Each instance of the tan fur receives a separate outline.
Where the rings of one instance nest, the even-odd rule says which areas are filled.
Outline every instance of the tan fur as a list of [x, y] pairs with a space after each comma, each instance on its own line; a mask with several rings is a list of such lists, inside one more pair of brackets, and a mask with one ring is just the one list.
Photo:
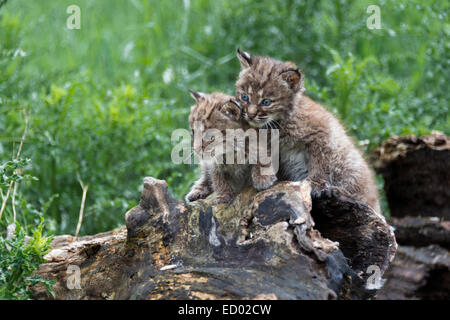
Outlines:
[[[226, 203], [231, 201], [235, 194], [247, 186], [251, 185], [260, 190], [270, 187], [276, 180], [276, 175], [261, 176], [260, 171], [260, 164], [250, 165], [247, 157], [248, 146], [236, 144], [234, 148], [235, 153], [233, 155], [236, 164], [218, 164], [213, 161], [207, 162], [202, 160], [200, 165], [201, 167], [201, 176], [186, 197], [186, 201], [196, 201], [194, 200], [205, 198], [213, 192], [216, 193], [215, 203]], [[244, 131], [250, 127], [242, 120], [240, 108], [235, 104], [234, 97], [220, 93], [204, 94], [192, 92], [192, 95], [196, 101], [196, 105], [191, 108], [191, 112], [189, 118], [190, 127], [194, 132], [197, 130], [217, 129], [225, 136], [227, 129], [240, 129]], [[198, 154], [209, 146], [213, 146], [214, 142], [205, 138], [200, 139], [194, 139], [194, 151]], [[247, 148], [244, 150], [246, 161], [242, 164], [238, 164], [236, 159], [239, 148]], [[229, 114], [230, 110], [235, 113]]]
[[[236, 90], [237, 98], [243, 108], [243, 117], [251, 126], [260, 127], [275, 123], [281, 129], [280, 142], [280, 170], [278, 174], [279, 180], [287, 180], [296, 181], [308, 178], [312, 183], [313, 196], [321, 196], [327, 191], [338, 190], [359, 201], [366, 203], [380, 214], [380, 209], [376, 185], [372, 173], [362, 155], [335, 116], [318, 104], [303, 94], [303, 75], [293, 63], [279, 61], [265, 57], [250, 56], [239, 51], [238, 56], [241, 62], [242, 69], [236, 84]], [[269, 106], [262, 106], [263, 99], [270, 99], [273, 103]], [[248, 102], [243, 101], [243, 93], [251, 97]]]

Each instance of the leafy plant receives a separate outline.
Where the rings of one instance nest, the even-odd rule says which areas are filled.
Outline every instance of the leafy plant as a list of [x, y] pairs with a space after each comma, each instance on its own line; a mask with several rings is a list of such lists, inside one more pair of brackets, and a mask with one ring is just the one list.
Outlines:
[[31, 159], [27, 159], [17, 158], [19, 159], [14, 159], [5, 163], [0, 166], [0, 188], [5, 189], [9, 187], [10, 183], [15, 182], [19, 182], [22, 180], [30, 181], [28, 180], [37, 180], [37, 178], [30, 175], [21, 175], [18, 170], [25, 168], [31, 161]]
[[16, 223], [14, 234], [6, 238], [0, 235], [0, 299], [32, 299], [32, 293], [31, 288], [37, 284], [41, 284], [45, 286], [48, 294], [53, 295], [52, 286], [55, 282], [44, 279], [32, 273], [39, 269], [41, 263], [45, 261], [43, 257], [49, 250], [52, 237], [45, 237], [43, 234], [43, 228], [44, 224], [42, 219], [40, 224], [33, 232], [31, 237], [27, 237], [25, 232], [18, 222]]

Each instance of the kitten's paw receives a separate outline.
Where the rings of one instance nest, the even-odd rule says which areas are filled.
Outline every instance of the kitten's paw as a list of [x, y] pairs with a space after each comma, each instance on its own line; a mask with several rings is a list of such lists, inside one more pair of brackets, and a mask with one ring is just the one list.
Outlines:
[[277, 181], [277, 177], [274, 175], [262, 175], [260, 176], [253, 176], [253, 186], [256, 190], [260, 191], [265, 190], [273, 186], [276, 181]]
[[323, 199], [330, 199], [339, 197], [342, 193], [339, 188], [331, 186], [329, 187], [327, 187], [319, 189], [313, 189], [311, 193], [312, 198]]
[[219, 195], [218, 197], [217, 195], [213, 201], [213, 205], [224, 204], [228, 204], [232, 202], [233, 198], [233, 196], [231, 195]]
[[212, 192], [208, 191], [210, 190], [200, 189], [195, 188], [189, 192], [186, 196], [185, 198], [186, 202], [192, 202], [200, 199], [204, 199], [209, 196]]

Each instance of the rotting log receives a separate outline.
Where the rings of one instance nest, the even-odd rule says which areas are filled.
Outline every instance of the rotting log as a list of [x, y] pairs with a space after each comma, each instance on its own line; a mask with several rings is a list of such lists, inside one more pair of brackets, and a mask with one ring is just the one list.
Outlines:
[[382, 174], [385, 182], [384, 187], [389, 206], [390, 212], [393, 217], [414, 216], [438, 216], [450, 221], [450, 138], [438, 131], [430, 135], [422, 137], [411, 136], [407, 137], [393, 137], [385, 141], [373, 154], [373, 164], [377, 172]]
[[450, 257], [448, 250], [436, 245], [430, 245], [426, 247], [417, 247], [400, 245], [398, 249], [396, 256], [391, 266], [385, 274], [386, 282], [375, 297], [380, 300], [417, 300], [421, 299], [432, 300], [450, 300]]
[[433, 217], [405, 217], [401, 218], [393, 218], [389, 220], [395, 231], [396, 238], [399, 244], [396, 256], [384, 275], [385, 281], [384, 285], [379, 291], [376, 296], [377, 299], [442, 299], [446, 300], [450, 299], [450, 256], [449, 252], [450, 242], [450, 222], [441, 220]]
[[415, 217], [407, 216], [409, 217], [397, 218], [391, 218], [389, 221], [390, 225], [394, 227], [397, 242], [404, 245], [419, 247], [427, 246], [431, 244], [435, 244], [447, 249], [450, 250], [450, 221], [446, 221], [442, 220], [437, 217]]
[[[53, 248], [38, 273], [44, 278], [57, 280], [54, 289], [57, 299], [362, 299], [372, 297], [376, 291], [366, 288], [368, 266], [377, 266], [382, 274], [395, 254], [396, 244], [394, 235], [389, 225], [369, 207], [340, 195], [334, 195], [327, 199], [311, 201], [308, 182], [282, 182], [262, 192], [249, 188], [240, 193], [230, 205], [212, 205], [213, 197], [187, 204], [171, 196], [165, 181], [147, 177], [144, 182], [140, 204], [125, 214], [126, 226], [107, 233], [76, 239], [69, 236], [56, 236]], [[35, 286], [35, 298], [48, 299], [43, 287]], [[80, 273], [78, 278], [71, 267], [79, 268]], [[75, 284], [80, 279], [78, 288]]]
[[385, 182], [385, 190], [391, 213], [390, 224], [394, 227], [396, 239], [399, 245], [396, 257], [384, 275], [385, 283], [382, 289], [376, 295], [377, 299], [450, 299], [450, 160], [450, 138], [439, 132], [435, 132], [429, 136], [419, 137], [412, 136], [391, 138], [378, 147], [373, 155], [373, 162], [377, 171], [382, 174]]

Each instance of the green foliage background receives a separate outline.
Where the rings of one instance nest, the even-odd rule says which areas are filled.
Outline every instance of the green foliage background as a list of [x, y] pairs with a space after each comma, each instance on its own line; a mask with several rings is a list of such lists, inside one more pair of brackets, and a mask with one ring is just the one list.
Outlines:
[[[169, 156], [172, 148], [171, 133], [175, 128], [187, 128], [189, 107], [192, 103], [187, 88], [203, 91], [219, 90], [232, 94], [239, 67], [234, 51], [238, 46], [247, 51], [296, 62], [307, 74], [307, 93], [337, 114], [366, 151], [392, 135], [425, 134], [438, 129], [450, 135], [449, 104], [449, 2], [445, 0], [352, 1], [296, 0], [277, 1], [173, 0], [60, 0], [48, 1], [10, 0], [0, 11], [0, 164], [10, 161], [24, 130], [23, 110], [28, 114], [30, 124], [22, 155], [33, 160], [23, 169], [39, 181], [22, 181], [18, 191], [18, 219], [22, 225], [36, 225], [43, 215], [48, 230], [55, 233], [75, 233], [82, 191], [77, 179], [77, 172], [89, 189], [81, 234], [90, 234], [111, 229], [123, 223], [124, 213], [138, 202], [142, 178], [147, 175], [166, 179], [173, 192], [180, 197], [187, 192], [197, 173], [195, 166], [173, 164]], [[382, 30], [370, 30], [366, 27], [367, 7], [374, 4], [381, 8]], [[81, 30], [66, 29], [67, 7], [76, 3], [81, 9]], [[1, 231], [13, 220], [9, 204], [0, 222]]]

